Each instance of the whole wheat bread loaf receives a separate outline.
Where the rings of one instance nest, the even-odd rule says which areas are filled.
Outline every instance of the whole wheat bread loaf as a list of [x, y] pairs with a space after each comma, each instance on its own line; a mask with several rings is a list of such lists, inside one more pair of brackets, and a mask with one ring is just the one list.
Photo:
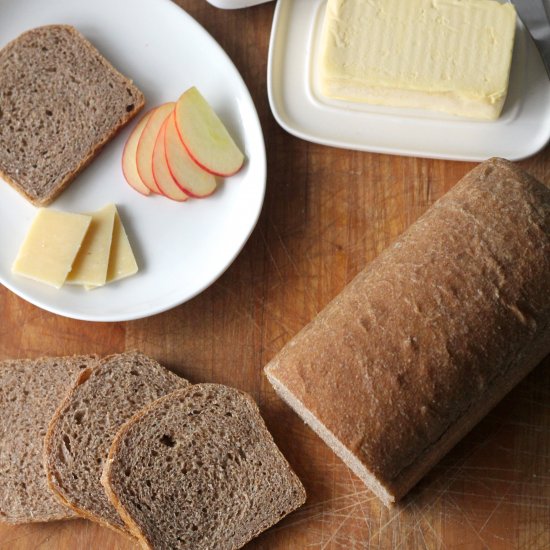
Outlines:
[[97, 154], [103, 145], [140, 111], [144, 104], [144, 97], [138, 88], [128, 79], [116, 70], [75, 28], [65, 25], [51, 25], [33, 29], [24, 33], [0, 50], [0, 176], [37, 207], [49, 204]]
[[273, 387], [387, 505], [400, 498], [550, 351], [550, 190], [508, 161], [493, 159], [478, 166], [425, 213], [411, 228], [365, 269], [265, 367]]
[[166, 394], [189, 384], [186, 380], [172, 373], [150, 358], [138, 352], [129, 352], [103, 358], [97, 367], [84, 371], [66, 398], [59, 406], [49, 426], [45, 442], [44, 458], [48, 484], [60, 501], [82, 516], [127, 534], [124, 524], [107, 498], [100, 482], [101, 472], [114, 436], [123, 424], [148, 403]]
[[253, 400], [238, 390], [215, 384], [200, 384], [173, 393], [149, 405], [130, 420], [115, 437], [104, 470], [102, 480], [109, 497], [144, 548], [152, 549], [227, 550], [239, 548], [303, 503], [305, 499], [304, 489], [273, 441]]
[[73, 512], [60, 504], [48, 488], [43, 467], [43, 442], [49, 422], [59, 404], [81, 372], [96, 363], [96, 358], [91, 356], [77, 356], [73, 357], [47, 358], [32, 360], [11, 360], [0, 362], [0, 522], [19, 523], [50, 521], [76, 517]]

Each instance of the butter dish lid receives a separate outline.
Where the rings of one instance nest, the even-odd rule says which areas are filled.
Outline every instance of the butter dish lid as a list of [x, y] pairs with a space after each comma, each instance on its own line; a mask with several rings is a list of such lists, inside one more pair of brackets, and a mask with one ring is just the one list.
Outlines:
[[248, 7], [268, 2], [269, 0], [206, 0], [211, 4], [216, 7], [223, 9], [236, 9]]

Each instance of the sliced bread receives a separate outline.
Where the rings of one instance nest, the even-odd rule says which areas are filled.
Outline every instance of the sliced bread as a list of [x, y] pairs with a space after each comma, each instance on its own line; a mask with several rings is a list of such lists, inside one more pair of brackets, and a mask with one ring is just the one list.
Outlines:
[[550, 352], [550, 190], [507, 160], [495, 159], [480, 164], [424, 214], [410, 229], [358, 276], [266, 366], [266, 374], [276, 390], [387, 506], [400, 498], [500, 400]]
[[107, 498], [100, 481], [103, 466], [114, 436], [126, 421], [147, 404], [172, 391], [186, 387], [189, 383], [166, 369], [150, 358], [138, 352], [128, 352], [107, 357], [101, 360], [99, 365], [82, 373], [77, 383], [57, 410], [49, 426], [45, 442], [44, 458], [48, 484], [61, 501], [80, 515], [127, 534], [124, 524]]
[[144, 104], [143, 94], [132, 82], [120, 73], [73, 27], [66, 25], [51, 25], [33, 29], [24, 33], [0, 50], [0, 176], [37, 207], [49, 204], [97, 154], [103, 145], [140, 111]]
[[96, 358], [91, 356], [74, 356], [76, 357], [44, 358], [33, 360], [13, 360], [0, 362], [0, 521], [13, 524], [59, 520], [75, 517], [73, 512], [60, 504], [48, 488], [43, 467], [43, 442], [49, 422], [59, 404], [81, 372], [96, 363]]
[[200, 384], [173, 393], [151, 404], [132, 418], [116, 436], [103, 472], [102, 482], [110, 499], [144, 548], [150, 549], [231, 550], [240, 547], [304, 503], [306, 495], [302, 485], [273, 441], [253, 400], [238, 390], [215, 384]]

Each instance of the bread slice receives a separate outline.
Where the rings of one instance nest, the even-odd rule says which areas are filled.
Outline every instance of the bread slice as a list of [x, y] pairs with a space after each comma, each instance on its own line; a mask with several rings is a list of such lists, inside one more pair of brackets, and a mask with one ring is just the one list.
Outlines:
[[49, 426], [45, 442], [44, 459], [48, 483], [61, 502], [71, 508], [80, 515], [127, 534], [125, 526], [114, 508], [109, 502], [100, 483], [101, 472], [114, 436], [123, 424], [134, 414], [150, 402], [176, 389], [186, 387], [189, 383], [166, 369], [150, 358], [138, 352], [129, 352], [103, 358], [97, 367], [83, 372], [72, 390], [57, 410]]
[[253, 400], [246, 394], [225, 386], [210, 384], [200, 384], [173, 393], [149, 405], [130, 420], [118, 433], [112, 445], [103, 471], [102, 482], [110, 499], [144, 548], [150, 549], [231, 550], [240, 547], [304, 503], [306, 495], [302, 485], [273, 441]]
[[37, 207], [50, 204], [113, 136], [140, 111], [144, 104], [143, 94], [132, 82], [120, 73], [73, 27], [66, 25], [51, 25], [33, 29], [24, 33], [0, 50], [0, 176]]
[[13, 524], [59, 520], [75, 517], [74, 513], [60, 504], [48, 488], [43, 468], [42, 455], [44, 437], [48, 424], [58, 405], [82, 371], [96, 363], [96, 358], [92, 356], [76, 356], [74, 357], [46, 358], [31, 360], [10, 360], [0, 362], [0, 521]]
[[550, 190], [513, 164], [501, 159], [493, 159], [478, 166], [425, 213], [409, 230], [365, 269], [265, 367], [267, 376], [277, 391], [387, 506], [398, 500], [550, 351]]

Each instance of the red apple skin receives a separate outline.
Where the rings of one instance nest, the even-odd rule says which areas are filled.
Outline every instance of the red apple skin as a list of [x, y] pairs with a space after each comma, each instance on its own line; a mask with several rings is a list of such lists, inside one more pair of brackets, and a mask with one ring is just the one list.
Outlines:
[[[137, 150], [137, 145], [140, 137], [151, 113], [149, 110], [140, 120], [130, 134], [125, 144], [121, 160], [122, 172], [127, 183], [136, 191], [145, 196], [150, 195], [151, 191], [142, 181], [137, 170], [137, 165], [135, 168], [135, 173], [133, 178], [128, 169], [125, 165], [127, 157], [133, 153], [135, 163], [135, 153]], [[132, 153], [129, 150], [130, 147], [135, 147], [136, 151]], [[139, 132], [139, 136], [136, 139], [136, 133]], [[143, 126], [141, 130], [139, 126]]]
[[161, 189], [157, 186], [152, 173], [152, 160], [154, 145], [163, 122], [169, 115], [173, 111], [174, 103], [170, 102], [160, 105], [153, 110], [140, 138], [136, 152], [136, 163], [140, 177], [143, 182], [152, 192], [163, 195]]
[[177, 131], [182, 144], [185, 148], [190, 157], [200, 168], [209, 173], [216, 176], [223, 177], [230, 177], [234, 175], [240, 171], [243, 167], [244, 163], [238, 168], [230, 173], [222, 173], [214, 171], [203, 165], [192, 153], [185, 141], [177, 125], [176, 126]]
[[[157, 185], [166, 197], [177, 202], [183, 202], [189, 200], [189, 195], [179, 186], [170, 173], [166, 158], [165, 145], [164, 147], [165, 137], [165, 131], [168, 120], [167, 118], [161, 127], [156, 140], [153, 152], [153, 176]], [[163, 167], [158, 165], [159, 161], [163, 163]]]
[[[241, 163], [234, 168], [236, 169], [226, 172], [221, 172], [216, 170], [211, 167], [206, 165], [198, 159], [196, 154], [194, 154], [192, 148], [188, 142], [184, 131], [182, 130], [180, 121], [184, 117], [181, 113], [182, 108], [182, 102], [185, 101], [185, 96], [193, 92], [197, 95], [208, 105], [198, 90], [194, 86], [181, 95], [179, 99], [176, 103], [174, 111], [177, 131], [182, 142], [190, 156], [196, 164], [204, 170], [214, 175], [222, 177], [229, 177], [235, 174], [241, 170], [244, 164], [245, 157], [236, 145], [219, 118], [218, 120], [231, 141], [242, 157]], [[210, 106], [207, 107], [211, 110]]]
[[[191, 158], [181, 140], [177, 131], [175, 120], [175, 111], [167, 122], [165, 130], [165, 145], [166, 161], [170, 172], [174, 180], [181, 189], [189, 196], [197, 199], [206, 198], [212, 195], [217, 190], [217, 184], [209, 193], [203, 194], [198, 194], [192, 190], [186, 182], [179, 180], [171, 164], [168, 151], [168, 140], [172, 136], [176, 136], [179, 147], [178, 154], [184, 155], [190, 158], [192, 162], [195, 162]], [[203, 169], [197, 164], [197, 169], [204, 171], [204, 172], [213, 176], [213, 174]]]

